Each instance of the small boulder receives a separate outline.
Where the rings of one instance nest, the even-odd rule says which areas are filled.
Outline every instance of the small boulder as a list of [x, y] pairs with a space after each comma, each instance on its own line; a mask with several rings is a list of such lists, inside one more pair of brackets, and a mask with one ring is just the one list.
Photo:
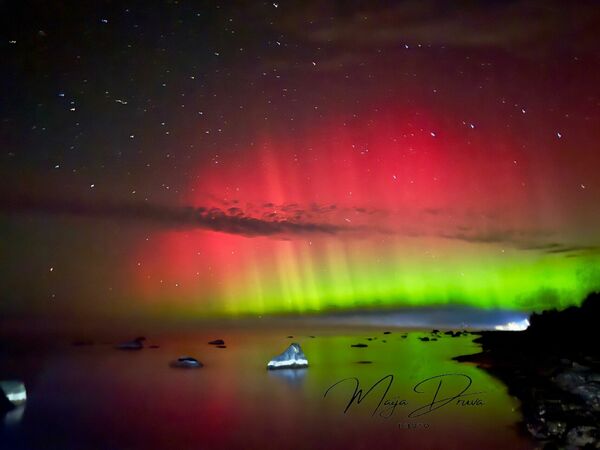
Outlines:
[[368, 345], [363, 343], [360, 343], [356, 344], [351, 344], [351, 347], [356, 348], [363, 348], [368, 347]]
[[171, 363], [171, 367], [178, 368], [199, 368], [203, 367], [203, 364], [193, 357], [185, 356], [186, 357], [181, 357]]
[[225, 344], [224, 340], [220, 339], [216, 339], [216, 340], [209, 341], [208, 344], [213, 345], [225, 345]]

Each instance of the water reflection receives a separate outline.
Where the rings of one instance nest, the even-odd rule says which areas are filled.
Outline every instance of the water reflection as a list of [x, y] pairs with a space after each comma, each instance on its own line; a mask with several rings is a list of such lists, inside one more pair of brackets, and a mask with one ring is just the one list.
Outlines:
[[299, 368], [297, 369], [284, 369], [272, 370], [268, 372], [270, 377], [284, 381], [287, 385], [293, 388], [297, 388], [301, 387], [304, 382], [308, 369], [304, 368]]
[[[421, 342], [422, 333], [411, 333], [405, 338], [396, 333], [376, 336], [373, 330], [362, 331], [305, 330], [295, 336], [318, 335], [314, 338], [296, 337], [310, 363], [307, 369], [282, 369], [269, 371], [264, 367], [273, 355], [273, 349], [289, 347], [289, 331], [247, 329], [227, 332], [221, 329], [217, 332], [227, 340], [227, 349], [215, 349], [206, 344], [215, 331], [179, 336], [160, 336], [161, 348], [127, 352], [115, 350], [112, 345], [75, 347], [68, 344], [44, 356], [44, 364], [22, 379], [29, 380], [27, 412], [14, 413], [11, 424], [20, 421], [19, 427], [0, 427], [0, 448], [9, 450], [43, 448], [60, 450], [122, 448], [134, 450], [265, 448], [293, 449], [368, 448], [396, 448], [401, 440], [403, 448], [436, 449], [531, 449], [531, 443], [519, 436], [513, 426], [519, 418], [516, 401], [508, 395], [503, 384], [473, 366], [452, 361], [453, 356], [477, 352], [477, 346], [467, 337], [440, 336], [437, 342]], [[485, 391], [485, 407], [471, 408], [450, 405], [414, 422], [407, 414], [428, 399], [411, 391], [417, 383], [429, 377], [459, 371], [470, 376], [477, 391]], [[374, 393], [344, 414], [343, 410], [353, 393], [353, 386], [344, 384], [325, 399], [322, 395], [330, 385], [343, 379], [355, 376], [366, 389], [388, 374], [394, 374], [394, 383], [385, 400], [407, 399], [409, 406], [398, 406], [393, 415], [371, 415], [382, 393]], [[175, 371], [167, 363], [180, 354], [194, 354], [204, 363], [204, 367], [189, 371]], [[352, 348], [356, 342], [364, 342], [368, 347]], [[11, 364], [18, 368], [21, 360], [13, 359]]]
[[12, 427], [17, 425], [22, 421], [25, 410], [25, 405], [21, 405], [10, 411], [5, 414], [4, 419], [4, 425], [8, 427]]

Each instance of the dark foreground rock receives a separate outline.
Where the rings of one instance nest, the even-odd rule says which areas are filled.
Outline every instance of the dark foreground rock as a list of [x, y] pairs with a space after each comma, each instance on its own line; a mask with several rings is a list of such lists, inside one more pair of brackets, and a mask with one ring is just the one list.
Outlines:
[[0, 419], [6, 413], [10, 411], [15, 408], [15, 405], [11, 402], [8, 399], [5, 394], [1, 389], [0, 391]]
[[458, 357], [459, 361], [476, 363], [503, 381], [508, 387], [510, 394], [520, 398], [523, 418], [522, 429], [540, 443], [540, 449], [600, 449], [600, 356], [596, 333], [597, 322], [600, 318], [600, 294], [589, 295], [580, 308], [573, 307], [560, 311], [552, 311], [531, 315], [529, 329], [519, 332], [481, 332], [475, 342], [482, 344], [482, 353]]

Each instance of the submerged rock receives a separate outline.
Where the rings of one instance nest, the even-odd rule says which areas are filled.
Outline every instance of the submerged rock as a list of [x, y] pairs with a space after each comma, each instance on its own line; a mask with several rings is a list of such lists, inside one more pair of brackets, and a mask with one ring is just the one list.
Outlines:
[[145, 337], [139, 337], [131, 341], [127, 341], [116, 345], [115, 348], [122, 350], [141, 350], [144, 346], [143, 342], [145, 339]]
[[216, 339], [216, 340], [209, 341], [208, 344], [213, 345], [225, 345], [225, 344], [224, 340], [220, 339]]
[[360, 343], [356, 344], [351, 344], [351, 347], [358, 348], [363, 348], [368, 347], [368, 345], [363, 343]]
[[428, 337], [420, 337], [419, 339], [424, 342], [430, 341], [430, 338]]
[[297, 343], [292, 343], [285, 351], [268, 362], [267, 368], [271, 370], [276, 369], [304, 368], [308, 366], [308, 362], [299, 344]]
[[203, 364], [193, 357], [185, 356], [186, 357], [181, 357], [171, 363], [171, 367], [178, 368], [199, 368], [203, 367]]

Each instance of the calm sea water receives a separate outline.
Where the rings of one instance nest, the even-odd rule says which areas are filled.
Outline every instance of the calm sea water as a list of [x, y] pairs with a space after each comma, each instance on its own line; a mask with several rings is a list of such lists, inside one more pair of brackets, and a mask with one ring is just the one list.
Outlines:
[[[4, 353], [0, 365], [0, 379], [19, 377], [27, 382], [28, 398], [25, 409], [5, 418], [0, 437], [0, 449], [233, 449], [331, 449], [335, 448], [472, 449], [532, 449], [532, 443], [518, 432], [518, 401], [508, 395], [504, 385], [476, 367], [451, 361], [452, 356], [478, 352], [471, 336], [456, 338], [444, 337], [432, 342], [422, 342], [418, 337], [429, 336], [427, 332], [410, 332], [405, 339], [398, 330], [384, 336], [382, 330], [316, 329], [289, 330], [246, 328], [148, 336], [148, 344], [158, 344], [161, 348], [129, 352], [116, 350], [107, 339], [92, 346], [75, 347], [65, 340], [57, 340], [43, 350], [29, 349]], [[310, 363], [306, 370], [266, 371], [267, 361], [285, 349], [292, 342], [300, 343]], [[194, 356], [206, 365], [200, 369], [175, 369], [168, 366], [171, 361], [182, 355]], [[215, 338], [225, 339], [227, 349], [214, 348], [206, 343]], [[363, 396], [351, 402], [358, 381]], [[366, 349], [349, 347], [358, 342], [367, 343]], [[453, 398], [468, 385], [470, 379], [471, 384], [461, 397]], [[371, 392], [367, 390], [381, 380]]]

